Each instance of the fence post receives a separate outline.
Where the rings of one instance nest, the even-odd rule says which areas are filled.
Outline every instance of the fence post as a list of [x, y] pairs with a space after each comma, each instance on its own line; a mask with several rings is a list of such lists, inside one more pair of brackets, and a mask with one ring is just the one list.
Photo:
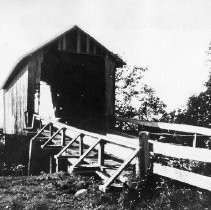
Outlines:
[[137, 165], [136, 169], [136, 173], [137, 177], [144, 178], [147, 176], [149, 166], [150, 162], [149, 155], [149, 145], [148, 141], [149, 137], [149, 132], [144, 131], [140, 131], [142, 132], [139, 132], [139, 151]]
[[54, 156], [50, 155], [50, 159], [49, 168], [49, 173], [52, 174], [53, 172], [53, 157]]
[[196, 146], [197, 134], [194, 134], [193, 141], [193, 147], [196, 148]]

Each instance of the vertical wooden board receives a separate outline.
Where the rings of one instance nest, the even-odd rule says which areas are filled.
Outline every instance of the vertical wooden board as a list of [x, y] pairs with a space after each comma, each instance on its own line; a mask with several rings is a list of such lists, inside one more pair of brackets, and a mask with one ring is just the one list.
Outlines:
[[35, 96], [36, 92], [39, 92], [39, 87], [41, 75], [41, 66], [43, 59], [43, 50], [39, 50], [39, 51], [33, 54], [29, 62], [28, 77], [28, 94], [27, 92], [28, 97], [27, 104], [27, 109], [29, 118], [29, 122], [30, 122], [35, 111]]
[[58, 40], [58, 50], [62, 50], [63, 48], [63, 42], [62, 37], [59, 37]]
[[67, 49], [66, 44], [66, 34], [64, 34], [62, 38], [62, 49], [65, 50]]
[[114, 115], [115, 103], [115, 94], [114, 90], [115, 86], [115, 77], [114, 77], [116, 66], [115, 68], [115, 63], [108, 57], [106, 57], [105, 60], [105, 74], [106, 92], [106, 115], [108, 116], [112, 116]]
[[89, 53], [90, 51], [90, 38], [87, 34], [86, 39], [86, 53]]
[[77, 53], [80, 53], [81, 51], [81, 34], [80, 30], [77, 30]]

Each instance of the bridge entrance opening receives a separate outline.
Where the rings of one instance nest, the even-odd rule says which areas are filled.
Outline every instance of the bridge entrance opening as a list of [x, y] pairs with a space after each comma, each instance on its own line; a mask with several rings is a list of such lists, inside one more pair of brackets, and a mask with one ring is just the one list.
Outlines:
[[62, 51], [56, 51], [47, 54], [44, 58], [41, 68], [40, 102], [39, 109], [39, 113], [46, 115], [52, 115], [52, 117], [59, 118], [61, 122], [65, 122], [71, 125], [87, 128], [87, 127], [96, 126], [104, 123], [105, 107], [105, 65], [104, 58], [100, 56], [73, 53]]

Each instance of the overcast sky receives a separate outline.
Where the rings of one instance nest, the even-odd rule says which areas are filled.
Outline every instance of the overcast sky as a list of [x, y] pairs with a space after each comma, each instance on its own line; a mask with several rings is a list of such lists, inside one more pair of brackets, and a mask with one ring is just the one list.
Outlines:
[[206, 64], [207, 55], [206, 54], [211, 38], [211, 0], [98, 0], [0, 0], [0, 83], [2, 83], [12, 67], [21, 56], [43, 42], [58, 34], [72, 25], [78, 25], [104, 45], [110, 50], [118, 54], [126, 61], [132, 65], [148, 67], [149, 71], [146, 75], [146, 80], [155, 90], [160, 98], [168, 105], [170, 110], [186, 103], [188, 97], [203, 90], [203, 84], [208, 78], [208, 74], [209, 70]]

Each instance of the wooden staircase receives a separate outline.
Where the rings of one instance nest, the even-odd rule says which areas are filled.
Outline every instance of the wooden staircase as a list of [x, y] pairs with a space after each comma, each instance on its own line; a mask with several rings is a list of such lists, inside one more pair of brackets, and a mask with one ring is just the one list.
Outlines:
[[[39, 144], [43, 152], [48, 152], [50, 161], [49, 162], [49, 172], [51, 173], [54, 171], [58, 172], [62, 170], [72, 173], [87, 174], [96, 174], [103, 179], [103, 185], [99, 186], [102, 191], [106, 191], [113, 183], [124, 183], [125, 181], [120, 175], [124, 170], [130, 166], [133, 159], [139, 154], [140, 148], [139, 144], [132, 142], [112, 138], [96, 133], [94, 133], [79, 129], [51, 120], [45, 118], [34, 114], [31, 127], [26, 128], [27, 131], [34, 134], [30, 141], [28, 171], [28, 175], [31, 175], [31, 169], [33, 164], [32, 157], [40, 154], [34, 154], [34, 145]], [[128, 153], [128, 157], [124, 159], [121, 158], [117, 155], [109, 154], [110, 149], [115, 146], [125, 149]], [[66, 168], [64, 170], [64, 164]]]

